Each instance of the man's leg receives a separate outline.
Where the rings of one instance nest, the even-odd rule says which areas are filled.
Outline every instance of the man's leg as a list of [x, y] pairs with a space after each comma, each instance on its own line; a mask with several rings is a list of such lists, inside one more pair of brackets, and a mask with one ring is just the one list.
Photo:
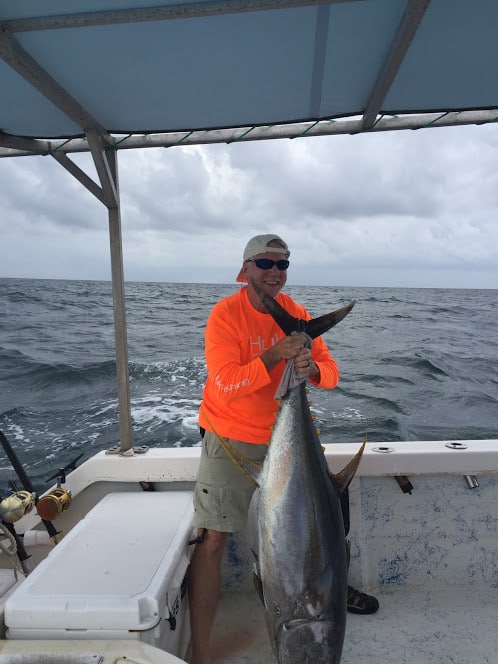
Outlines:
[[[203, 440], [203, 446], [196, 486], [194, 491], [195, 525], [200, 528], [199, 534], [206, 528], [204, 540], [196, 545], [190, 565], [189, 578], [189, 594], [191, 629], [191, 664], [210, 664], [209, 640], [220, 592], [221, 566], [224, 548], [230, 532], [238, 532], [244, 528], [251, 498], [255, 488], [255, 483], [248, 479], [226, 453], [220, 442], [219, 437], [206, 430]], [[266, 445], [249, 444], [229, 439], [222, 439], [244, 457], [255, 463], [262, 463], [268, 449]]]
[[196, 545], [190, 565], [189, 576], [189, 597], [191, 632], [191, 664], [210, 664], [210, 636], [220, 592], [221, 564], [224, 547], [228, 537], [228, 533], [207, 530], [203, 541]]

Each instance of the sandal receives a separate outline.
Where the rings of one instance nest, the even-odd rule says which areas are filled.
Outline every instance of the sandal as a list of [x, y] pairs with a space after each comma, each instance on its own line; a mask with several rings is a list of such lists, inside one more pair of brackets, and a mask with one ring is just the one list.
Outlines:
[[375, 597], [368, 595], [357, 590], [350, 586], [348, 586], [347, 606], [347, 610], [352, 613], [366, 615], [375, 613], [379, 608], [379, 602]]

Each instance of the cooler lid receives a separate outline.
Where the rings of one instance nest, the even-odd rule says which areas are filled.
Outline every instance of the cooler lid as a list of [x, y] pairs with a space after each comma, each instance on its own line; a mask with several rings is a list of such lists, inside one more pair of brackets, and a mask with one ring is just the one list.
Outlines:
[[102, 629], [145, 630], [155, 626], [161, 620], [161, 607], [165, 607], [167, 593], [180, 586], [188, 563], [188, 542], [192, 533], [193, 504], [191, 492], [181, 491], [159, 492], [118, 492], [107, 495], [74, 527], [26, 579], [7, 601], [5, 609], [5, 623], [10, 628], [51, 629]]

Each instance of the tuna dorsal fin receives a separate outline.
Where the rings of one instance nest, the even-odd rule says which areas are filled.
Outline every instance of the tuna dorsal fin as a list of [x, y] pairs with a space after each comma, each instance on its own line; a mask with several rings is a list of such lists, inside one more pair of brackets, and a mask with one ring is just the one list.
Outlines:
[[348, 487], [356, 472], [362, 457], [366, 444], [367, 438], [366, 436], [360, 448], [356, 454], [340, 472], [332, 476], [339, 492], [341, 493]]
[[323, 334], [338, 323], [351, 311], [355, 304], [355, 300], [344, 307], [309, 321], [299, 319], [292, 316], [273, 298], [264, 293], [252, 280], [250, 283], [266, 308], [286, 335], [290, 335], [294, 332], [305, 332], [309, 337], [313, 339]]

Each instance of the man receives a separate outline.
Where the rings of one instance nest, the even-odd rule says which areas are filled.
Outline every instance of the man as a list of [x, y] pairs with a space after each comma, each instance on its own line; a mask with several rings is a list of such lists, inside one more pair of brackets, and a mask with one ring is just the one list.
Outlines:
[[207, 323], [205, 334], [205, 351], [208, 374], [199, 415], [200, 428], [204, 430], [202, 456], [194, 495], [195, 523], [202, 541], [196, 546], [192, 559], [189, 580], [189, 593], [192, 641], [192, 664], [210, 664], [209, 640], [219, 594], [222, 556], [229, 533], [244, 529], [250, 501], [255, 485], [232, 459], [243, 458], [248, 463], [261, 463], [264, 459], [278, 407], [273, 397], [283, 372], [286, 360], [293, 360], [297, 372], [307, 377], [315, 386], [333, 389], [339, 381], [339, 370], [322, 337], [314, 339], [310, 351], [302, 334], [285, 336], [262, 303], [252, 284], [274, 298], [294, 317], [309, 320], [311, 316], [303, 306], [281, 292], [287, 280], [290, 252], [286, 243], [277, 235], [257, 235], [249, 241], [244, 251], [243, 264], [236, 281], [248, 283], [236, 293], [223, 299], [214, 306]]

